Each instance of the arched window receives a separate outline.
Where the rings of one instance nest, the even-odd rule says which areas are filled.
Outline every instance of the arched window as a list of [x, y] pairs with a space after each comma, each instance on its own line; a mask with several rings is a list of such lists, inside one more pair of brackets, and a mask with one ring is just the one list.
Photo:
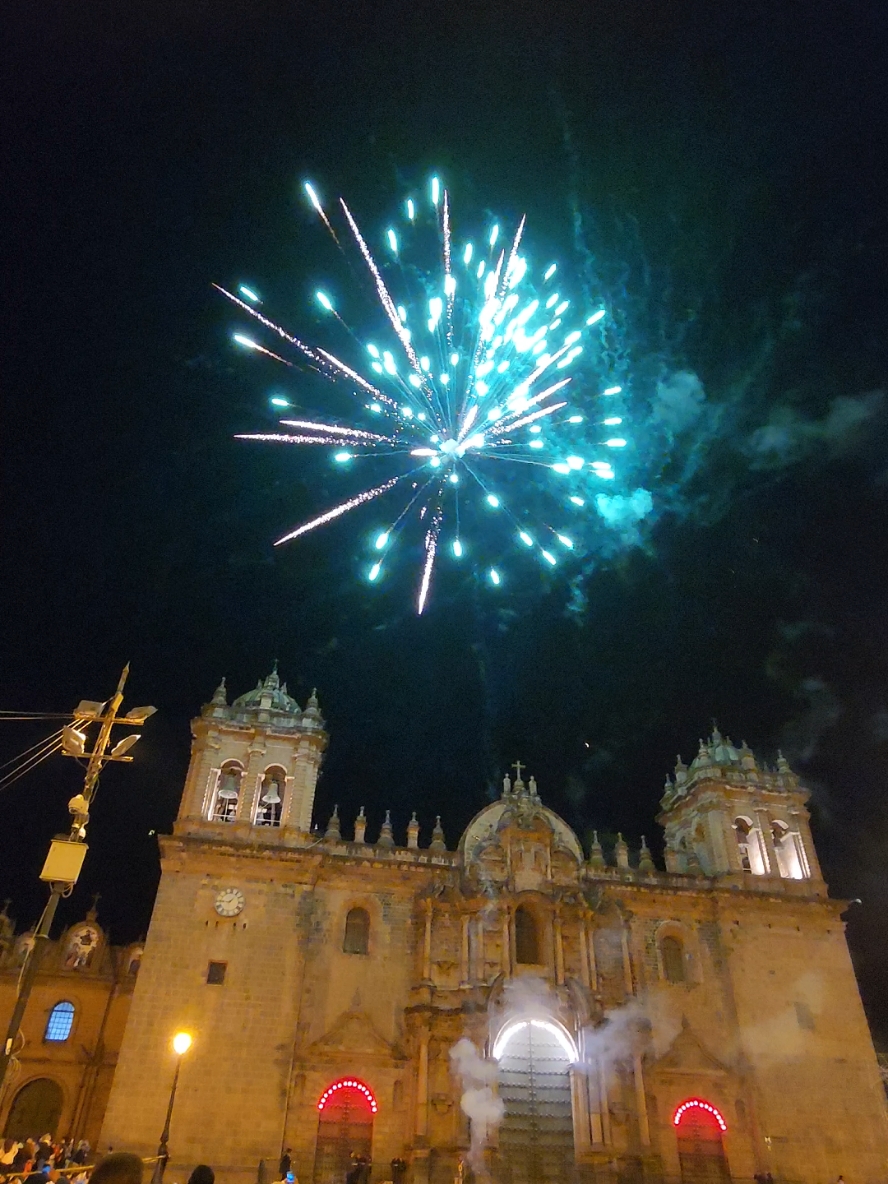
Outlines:
[[259, 786], [254, 819], [255, 825], [277, 827], [281, 825], [283, 794], [286, 782], [286, 771], [278, 766], [267, 769]]
[[369, 949], [370, 917], [365, 909], [358, 907], [350, 909], [346, 918], [343, 945], [343, 952], [355, 954], [367, 954]]
[[736, 818], [733, 823], [739, 849], [741, 866], [744, 871], [759, 875], [767, 874], [768, 869], [763, 855], [760, 832], [750, 819], [742, 816]]
[[228, 762], [222, 766], [219, 774], [210, 811], [210, 821], [230, 822], [235, 821], [237, 813], [243, 771], [240, 765], [235, 762]]
[[789, 828], [785, 823], [778, 820], [771, 821], [772, 838], [779, 872], [782, 878], [801, 879], [805, 878], [805, 872], [799, 856], [799, 850], [796, 844], [796, 836], [790, 832]]
[[665, 936], [660, 943], [661, 960], [664, 979], [671, 983], [682, 983], [686, 981], [686, 975], [683, 944], [680, 939], [674, 936]]
[[536, 965], [540, 963], [538, 938], [536, 921], [532, 912], [524, 906], [519, 906], [515, 913], [515, 928], [516, 960], [517, 964], [527, 964]]
[[72, 1028], [75, 1011], [73, 1003], [69, 1001], [61, 1001], [55, 1005], [49, 1015], [43, 1039], [48, 1042], [63, 1042], [67, 1040]]

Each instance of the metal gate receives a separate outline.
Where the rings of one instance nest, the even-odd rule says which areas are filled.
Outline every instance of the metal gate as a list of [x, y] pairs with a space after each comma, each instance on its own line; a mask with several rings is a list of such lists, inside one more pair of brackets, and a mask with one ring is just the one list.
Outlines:
[[723, 1147], [721, 1130], [718, 1122], [710, 1112], [698, 1107], [694, 1107], [682, 1112], [677, 1132], [682, 1184], [730, 1184], [730, 1174]]
[[319, 1116], [313, 1180], [315, 1184], [343, 1184], [356, 1156], [365, 1156], [369, 1162], [371, 1156], [373, 1115], [368, 1097], [359, 1088], [341, 1087], [326, 1100]]
[[503, 1184], [565, 1184], [574, 1177], [574, 1150], [571, 1093], [569, 1073], [570, 1058], [555, 1035], [544, 1027], [527, 1023], [514, 1032], [499, 1059], [499, 1094], [506, 1108], [499, 1135], [499, 1154], [500, 1174]]

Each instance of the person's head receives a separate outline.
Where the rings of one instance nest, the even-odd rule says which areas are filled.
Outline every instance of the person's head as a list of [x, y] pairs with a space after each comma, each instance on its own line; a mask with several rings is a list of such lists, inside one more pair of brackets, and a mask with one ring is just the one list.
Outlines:
[[143, 1165], [141, 1159], [134, 1154], [125, 1152], [115, 1152], [105, 1156], [100, 1160], [92, 1174], [91, 1179], [96, 1184], [142, 1184], [143, 1174]]
[[189, 1178], [188, 1184], [214, 1184], [215, 1176], [213, 1169], [209, 1166], [204, 1164], [199, 1164], [193, 1170]]

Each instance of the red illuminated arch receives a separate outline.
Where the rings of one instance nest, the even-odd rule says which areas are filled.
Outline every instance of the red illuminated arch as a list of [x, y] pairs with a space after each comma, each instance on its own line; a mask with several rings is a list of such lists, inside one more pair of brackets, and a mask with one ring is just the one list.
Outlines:
[[364, 1095], [372, 1114], [376, 1114], [378, 1110], [378, 1103], [371, 1089], [364, 1083], [354, 1078], [343, 1078], [333, 1083], [325, 1089], [317, 1104], [317, 1109], [322, 1112], [330, 1100], [335, 1097], [338, 1092], [344, 1089], [355, 1090]]
[[722, 1132], [727, 1132], [727, 1125], [720, 1111], [710, 1103], [698, 1098], [692, 1098], [683, 1102], [677, 1107], [673, 1117], [673, 1124], [678, 1128], [688, 1111], [695, 1110], [702, 1111], [711, 1116]]

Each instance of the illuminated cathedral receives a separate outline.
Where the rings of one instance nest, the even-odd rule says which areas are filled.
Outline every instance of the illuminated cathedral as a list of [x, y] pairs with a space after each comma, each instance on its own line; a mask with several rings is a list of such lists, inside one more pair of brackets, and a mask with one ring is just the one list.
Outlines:
[[102, 1144], [155, 1154], [177, 1060], [170, 1041], [178, 1030], [193, 1036], [181, 1063], [170, 1137], [170, 1179], [180, 1179], [197, 1162], [211, 1163], [224, 1184], [254, 1181], [261, 1161], [273, 1172], [288, 1147], [300, 1184], [341, 1184], [355, 1155], [371, 1159], [373, 1181], [392, 1179], [391, 1161], [402, 1158], [413, 1184], [447, 1184], [470, 1175], [509, 1184], [611, 1181], [727, 1182], [761, 1175], [813, 1184], [843, 1176], [849, 1184], [885, 1180], [888, 1153], [885, 1098], [844, 935], [842, 902], [829, 899], [811, 837], [806, 791], [782, 757], [771, 768], [715, 731], [667, 780], [658, 818], [665, 832], [665, 867], [657, 867], [647, 845], [584, 848], [569, 826], [542, 802], [545, 791], [521, 766], [452, 846], [438, 823], [424, 835], [415, 815], [401, 828], [387, 814], [312, 827], [316, 782], [328, 738], [315, 694], [300, 707], [274, 672], [231, 703], [223, 683], [193, 723], [192, 757], [173, 834], [162, 839], [162, 876], [102, 1129]]

